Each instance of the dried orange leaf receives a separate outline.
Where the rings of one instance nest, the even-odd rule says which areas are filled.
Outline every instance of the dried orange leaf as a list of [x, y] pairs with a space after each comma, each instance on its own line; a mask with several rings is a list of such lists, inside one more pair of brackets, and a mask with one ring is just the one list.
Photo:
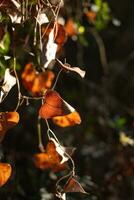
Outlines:
[[19, 113], [14, 111], [15, 112], [6, 112], [7, 124], [7, 128], [9, 129], [15, 126], [19, 121]]
[[75, 111], [75, 109], [71, 106], [65, 101], [64, 101], [56, 91], [48, 90], [45, 95], [44, 99], [44, 103], [41, 107], [39, 111], [39, 114], [42, 118], [47, 119], [52, 118], [56, 116], [63, 116]]
[[1, 112], [0, 115], [0, 142], [2, 141], [4, 137], [7, 130], [15, 126], [19, 121], [19, 114], [16, 112]]
[[48, 169], [50, 169], [55, 172], [59, 171], [64, 170], [67, 168], [67, 164], [65, 163], [61, 164], [61, 161], [62, 159], [58, 152], [56, 151], [56, 147], [54, 143], [52, 142], [54, 141], [49, 141], [46, 148], [46, 152], [44, 153], [39, 153], [34, 155], [34, 162], [36, 167], [43, 170]]
[[64, 190], [65, 193], [79, 192], [80, 193], [87, 193], [85, 191], [79, 182], [74, 178], [69, 178], [69, 179], [65, 185], [63, 190]]
[[32, 63], [28, 63], [25, 67], [23, 72], [22, 73], [21, 78], [22, 76], [22, 81], [25, 88], [35, 96], [39, 96], [43, 95], [46, 90], [46, 89], [50, 89], [55, 76], [53, 72], [49, 70], [40, 73], [36, 71]]
[[63, 116], [59, 116], [52, 118], [52, 121], [57, 125], [61, 127], [66, 127], [73, 126], [77, 124], [80, 124], [81, 123], [81, 119], [79, 113], [75, 111], [67, 115]]
[[56, 60], [60, 65], [60, 67], [66, 71], [72, 71], [78, 73], [83, 79], [85, 77], [85, 73], [87, 73], [83, 70], [82, 70], [78, 67], [71, 67], [71, 65], [67, 63], [63, 64], [60, 60], [56, 59]]
[[64, 147], [57, 142], [54, 138], [50, 138], [51, 141], [55, 144], [55, 148], [57, 152], [61, 157], [62, 158], [60, 162], [62, 164], [68, 160], [69, 159], [65, 150], [65, 147]]
[[12, 172], [11, 165], [10, 164], [4, 163], [0, 163], [0, 187], [2, 187], [8, 180], [11, 175], [11, 170]]
[[57, 51], [60, 50], [63, 45], [66, 41], [67, 39], [67, 35], [63, 25], [59, 24], [60, 23], [54, 22], [56, 23], [46, 24], [42, 26], [42, 31], [43, 39], [48, 42], [48, 38], [50, 34], [50, 33], [52, 30], [53, 28], [54, 40], [54, 44], [55, 42], [58, 46]]

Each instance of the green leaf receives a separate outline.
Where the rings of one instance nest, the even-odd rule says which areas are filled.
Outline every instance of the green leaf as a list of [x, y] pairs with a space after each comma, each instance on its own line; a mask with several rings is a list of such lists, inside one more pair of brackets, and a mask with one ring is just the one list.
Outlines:
[[0, 42], [0, 53], [5, 55], [6, 53], [7, 55], [8, 50], [9, 52], [10, 42], [10, 36], [8, 32], [6, 32], [3, 38]]

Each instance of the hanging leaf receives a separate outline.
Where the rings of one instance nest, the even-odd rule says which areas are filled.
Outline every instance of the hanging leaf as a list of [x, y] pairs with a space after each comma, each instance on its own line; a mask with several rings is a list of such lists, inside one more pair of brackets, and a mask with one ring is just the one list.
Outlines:
[[10, 178], [12, 169], [11, 170], [11, 165], [6, 163], [0, 163], [0, 187], [2, 187], [8, 180]]
[[77, 124], [80, 124], [81, 123], [81, 119], [79, 113], [75, 111], [67, 115], [63, 116], [59, 116], [52, 118], [52, 121], [57, 125], [61, 127], [66, 127], [73, 126]]
[[60, 24], [56, 22], [55, 23], [51, 22], [53, 23], [46, 24], [42, 26], [42, 36], [43, 46], [42, 57], [42, 61], [44, 64], [44, 68], [48, 68], [53, 61], [54, 61], [56, 57], [56, 53], [60, 51], [61, 49], [61, 48], [66, 41], [67, 39], [67, 35], [63, 26]]
[[78, 30], [76, 29], [78, 29], [76, 24], [71, 18], [69, 19], [68, 19], [65, 25], [65, 30], [68, 36], [72, 37], [77, 35], [78, 34]]
[[57, 142], [54, 138], [50, 138], [50, 140], [54, 143], [57, 153], [61, 156], [61, 160], [60, 163], [62, 164], [68, 160], [69, 159], [66, 153], [65, 148], [66, 147], [64, 147]]
[[65, 185], [63, 189], [64, 192], [67, 193], [77, 192], [81, 193], [85, 193], [86, 194], [85, 190], [83, 188], [79, 182], [74, 178], [69, 178], [69, 179]]
[[47, 68], [50, 63], [55, 59], [57, 49], [57, 45], [54, 41], [54, 29], [52, 29], [49, 35], [48, 40], [46, 47], [46, 55], [45, 53], [46, 59], [46, 63], [44, 64], [44, 68]]
[[0, 95], [0, 102], [2, 102], [2, 99], [8, 94], [11, 89], [16, 83], [16, 78], [10, 74], [10, 71], [8, 67], [5, 71], [4, 80], [4, 81], [1, 88]]
[[56, 59], [56, 60], [59, 64], [62, 69], [66, 71], [72, 71], [78, 73], [83, 79], [85, 76], [85, 74], [86, 72], [82, 70], [78, 67], [71, 67], [71, 65], [67, 63], [63, 64], [60, 60]]
[[0, 142], [2, 141], [4, 137], [6, 132], [7, 132], [7, 130], [15, 126], [19, 121], [19, 114], [16, 112], [1, 112], [0, 115]]
[[40, 73], [36, 71], [32, 63], [29, 63], [25, 66], [24, 71], [23, 71], [21, 76], [24, 87], [33, 95], [36, 96], [42, 96], [46, 90], [51, 88], [53, 81], [55, 76], [53, 72], [49, 70]]
[[47, 24], [43, 25], [42, 28], [42, 33], [44, 41], [47, 41], [48, 43], [48, 39], [51, 32], [53, 29], [53, 34], [54, 44], [55, 42], [58, 46], [57, 51], [61, 49], [62, 45], [63, 46], [67, 39], [67, 34], [65, 29], [64, 26], [56, 22], [55, 23]]
[[56, 151], [56, 147], [54, 142], [51, 140], [50, 140], [47, 145], [46, 150], [46, 152], [44, 153], [39, 153], [34, 155], [34, 162], [36, 167], [43, 170], [48, 169], [50, 169], [55, 172], [59, 171], [64, 170], [67, 168], [67, 164], [66, 162], [62, 163], [64, 162], [61, 163], [62, 159], [61, 155]]
[[41, 107], [39, 111], [40, 118], [41, 117], [45, 119], [54, 118], [52, 117], [59, 116], [63, 116], [75, 111], [75, 109], [71, 106], [65, 101], [64, 101], [56, 91], [48, 90], [45, 95], [44, 99], [44, 103]]

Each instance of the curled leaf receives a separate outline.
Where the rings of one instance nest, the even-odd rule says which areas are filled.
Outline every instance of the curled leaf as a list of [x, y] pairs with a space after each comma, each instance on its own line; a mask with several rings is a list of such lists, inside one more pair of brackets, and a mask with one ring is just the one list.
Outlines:
[[16, 78], [10, 74], [10, 71], [8, 67], [5, 72], [3, 85], [2, 85], [0, 93], [0, 101], [1, 103], [5, 95], [6, 96], [8, 94], [11, 89], [16, 83]]
[[46, 47], [46, 55], [45, 53], [46, 59], [46, 63], [44, 64], [44, 68], [47, 68], [48, 66], [51, 62], [52, 61], [55, 59], [57, 49], [57, 45], [54, 41], [54, 29], [52, 29], [49, 35], [48, 40]]
[[12, 172], [11, 165], [10, 164], [4, 163], [0, 163], [0, 187], [2, 187], [8, 180], [11, 175], [11, 170]]
[[57, 142], [56, 141], [54, 138], [49, 139], [55, 144], [55, 147], [57, 152], [61, 157], [62, 158], [60, 162], [62, 164], [68, 160], [68, 157], [65, 150], [65, 147], [64, 147]]
[[2, 141], [4, 137], [6, 132], [7, 132], [7, 130], [15, 126], [19, 121], [19, 114], [16, 112], [1, 112], [0, 115], [0, 142]]
[[81, 193], [85, 193], [86, 194], [85, 190], [83, 188], [79, 182], [74, 178], [69, 178], [69, 179], [65, 185], [63, 189], [64, 192], [67, 193], [77, 192]]
[[67, 115], [63, 116], [59, 116], [52, 118], [52, 121], [57, 125], [61, 127], [66, 127], [73, 126], [77, 124], [80, 124], [81, 123], [81, 119], [79, 113], [75, 111]]
[[41, 117], [45, 119], [54, 118], [52, 117], [59, 116], [63, 116], [75, 111], [75, 109], [71, 106], [65, 101], [64, 101], [56, 91], [48, 90], [45, 95], [44, 99], [44, 103], [41, 107], [39, 111], [40, 118]]
[[25, 67], [23, 72], [22, 73], [21, 78], [22, 76], [22, 81], [25, 88], [30, 92], [31, 92], [31, 94], [35, 96], [39, 96], [43, 95], [46, 90], [47, 89], [51, 88], [52, 84], [53, 81], [55, 76], [53, 72], [49, 70], [48, 70], [44, 72], [40, 72], [36, 71], [32, 63], [28, 63]]
[[85, 77], [85, 73], [87, 73], [83, 70], [82, 70], [78, 67], [71, 67], [71, 65], [67, 63], [63, 64], [60, 60], [56, 59], [56, 60], [59, 64], [62, 69], [66, 71], [72, 71], [78, 73], [83, 79]]
[[56, 147], [54, 142], [53, 141], [49, 141], [46, 148], [46, 152], [44, 153], [39, 153], [34, 155], [34, 162], [36, 167], [43, 170], [48, 169], [50, 169], [55, 172], [59, 171], [64, 170], [68, 167], [67, 166], [66, 162], [62, 163], [61, 162], [62, 158], [60, 154], [56, 151]]
[[55, 23], [47, 24], [43, 25], [42, 28], [43, 39], [47, 41], [48, 43], [48, 39], [47, 39], [49, 36], [51, 31], [53, 30], [54, 42], [54, 44], [55, 42], [58, 46], [57, 50], [60, 50], [61, 46], [64, 46], [62, 45], [66, 42], [67, 38], [66, 30], [65, 30], [64, 26], [56, 22]]
[[59, 51], [63, 45], [66, 41], [67, 37], [64, 27], [60, 24], [56, 22], [55, 23], [51, 22], [53, 23], [46, 24], [42, 26], [42, 34], [43, 44], [43, 49], [42, 60], [44, 64], [44, 68], [48, 68], [53, 61], [54, 61], [56, 57], [56, 53], [59, 52]]

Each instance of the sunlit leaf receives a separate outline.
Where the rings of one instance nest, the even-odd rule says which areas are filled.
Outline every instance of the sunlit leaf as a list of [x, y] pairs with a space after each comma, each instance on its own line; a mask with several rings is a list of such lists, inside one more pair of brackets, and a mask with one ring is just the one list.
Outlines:
[[48, 90], [45, 95], [44, 98], [44, 102], [39, 111], [39, 114], [42, 118], [47, 119], [52, 118], [56, 116], [63, 116], [75, 111], [76, 110], [65, 101], [63, 100], [57, 92], [52, 90]]
[[84, 77], [86, 72], [82, 70], [78, 67], [71, 67], [71, 65], [67, 63], [63, 64], [60, 60], [56, 59], [60, 66], [60, 67], [66, 71], [72, 71], [78, 73], [83, 79]]
[[10, 41], [10, 36], [8, 32], [6, 31], [5, 35], [3, 37], [0, 41], [0, 53], [4, 54], [4, 55], [9, 51]]
[[22, 73], [21, 78], [22, 76], [22, 81], [24, 86], [32, 95], [37, 96], [42, 96], [46, 90], [51, 88], [55, 75], [54, 74], [52, 71], [48, 70], [44, 72], [40, 72], [40, 73], [36, 71], [32, 63], [30, 63], [26, 65], [23, 72]]
[[64, 147], [57, 142], [54, 138], [50, 138], [50, 139], [55, 145], [56, 150], [57, 152], [61, 157], [62, 158], [60, 162], [62, 164], [68, 160], [69, 159], [66, 153], [65, 148], [66, 147]]
[[59, 52], [59, 51], [63, 45], [66, 41], [67, 39], [67, 35], [65, 29], [63, 28], [65, 27], [60, 24], [56, 22], [55, 23], [47, 24], [43, 25], [42, 28], [42, 39], [44, 44], [43, 49], [42, 59], [44, 64], [44, 65], [45, 68], [49, 67], [50, 64], [55, 60], [57, 52]]
[[12, 169], [11, 170], [11, 165], [6, 163], [0, 163], [0, 187], [2, 187], [8, 180], [10, 178]]
[[46, 69], [51, 62], [52, 61], [55, 59], [57, 48], [58, 47], [54, 40], [55, 39], [54, 36], [54, 29], [52, 29], [49, 35], [48, 40], [46, 47], [46, 54], [45, 54], [47, 62], [46, 60], [46, 64], [45, 62], [44, 66]]
[[36, 167], [43, 170], [48, 169], [50, 169], [55, 172], [59, 171], [64, 170], [67, 168], [66, 162], [62, 163], [61, 162], [62, 158], [60, 154], [56, 151], [56, 147], [54, 143], [52, 142], [54, 141], [49, 141], [46, 148], [46, 152], [44, 153], [39, 153], [34, 155], [34, 162]]
[[80, 193], [87, 193], [85, 191], [79, 182], [74, 178], [69, 178], [69, 179], [65, 185], [63, 189], [65, 193], [79, 192]]
[[1, 112], [0, 115], [0, 142], [2, 141], [4, 137], [6, 132], [7, 132], [7, 130], [15, 126], [19, 121], [19, 114], [16, 112]]
[[66, 127], [73, 126], [77, 124], [80, 124], [81, 123], [81, 119], [79, 113], [75, 111], [67, 115], [63, 116], [59, 116], [52, 118], [52, 121], [57, 125], [61, 127]]
[[0, 95], [0, 103], [6, 94], [7, 95], [11, 89], [16, 83], [16, 78], [10, 74], [10, 71], [8, 67], [5, 71], [4, 80], [4, 81], [1, 88]]

